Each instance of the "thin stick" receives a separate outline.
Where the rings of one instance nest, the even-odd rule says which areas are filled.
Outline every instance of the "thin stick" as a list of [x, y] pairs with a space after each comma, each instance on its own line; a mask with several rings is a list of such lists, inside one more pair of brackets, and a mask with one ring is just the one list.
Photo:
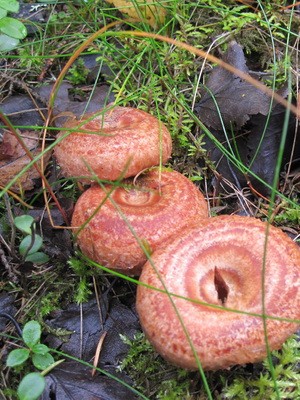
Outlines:
[[95, 375], [97, 366], [99, 361], [100, 355], [101, 350], [103, 345], [104, 340], [107, 334], [107, 333], [105, 330], [99, 340], [96, 350], [94, 359], [93, 364], [94, 368], [92, 370], [92, 378]]

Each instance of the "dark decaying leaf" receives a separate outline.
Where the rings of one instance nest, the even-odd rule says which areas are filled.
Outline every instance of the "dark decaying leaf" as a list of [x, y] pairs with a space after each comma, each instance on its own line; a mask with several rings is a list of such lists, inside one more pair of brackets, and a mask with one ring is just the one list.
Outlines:
[[[225, 127], [233, 126], [239, 128], [243, 126], [249, 118], [249, 116], [260, 113], [264, 115], [268, 113], [270, 101], [269, 97], [249, 83], [228, 71], [220, 67], [215, 67], [212, 71], [204, 88], [201, 92], [201, 99], [195, 107], [195, 112], [198, 117], [206, 126], [216, 130], [222, 130], [222, 126], [219, 114], [219, 111]], [[248, 73], [246, 62], [242, 47], [233, 40], [229, 45], [227, 51], [221, 59], [230, 64], [243, 72]]]
[[[109, 301], [104, 293], [99, 299], [101, 307], [100, 314], [96, 300], [92, 300], [82, 305], [82, 322], [79, 305], [71, 304], [66, 310], [57, 312], [55, 318], [47, 322], [51, 327], [66, 330], [69, 334], [62, 336], [47, 335], [46, 340], [50, 347], [57, 348], [65, 353], [92, 363], [98, 342], [105, 331], [106, 335], [102, 347], [98, 366], [128, 384], [132, 383], [125, 373], [117, 373], [116, 368], [127, 353], [128, 347], [121, 339], [120, 334], [132, 338], [139, 328], [138, 318], [130, 308], [122, 304], [117, 300]], [[52, 372], [47, 378], [47, 388], [41, 400], [51, 399], [94, 400], [112, 400], [135, 399], [133, 392], [113, 379], [97, 373], [93, 379], [91, 373], [93, 369], [81, 365], [79, 361], [75, 363], [66, 362]]]
[[[0, 108], [3, 113], [7, 116], [12, 124], [16, 126], [24, 126], [25, 128], [29, 126], [43, 126], [44, 122], [39, 112], [37, 111], [36, 106], [29, 96], [24, 94], [16, 94], [18, 95], [13, 95], [7, 98], [1, 103]], [[45, 114], [46, 110], [45, 104], [43, 104], [39, 101], [37, 101], [37, 105], [40, 107], [40, 111]]]
[[51, 347], [58, 348], [62, 351], [78, 358], [89, 361], [94, 357], [96, 348], [100, 338], [105, 331], [107, 333], [101, 350], [100, 365], [102, 367], [116, 366], [126, 353], [128, 348], [120, 338], [120, 334], [125, 335], [132, 338], [139, 328], [138, 318], [134, 312], [128, 307], [115, 300], [110, 301], [108, 306], [108, 300], [104, 294], [99, 299], [101, 306], [101, 313], [99, 313], [96, 299], [82, 305], [82, 333], [81, 330], [81, 320], [80, 307], [76, 304], [71, 304], [66, 310], [57, 312], [55, 318], [47, 323], [54, 328], [61, 328], [73, 333], [68, 337], [58, 337], [51, 335], [47, 336], [47, 341]]
[[[266, 122], [266, 117], [260, 114], [252, 118], [249, 122], [249, 128], [251, 131], [247, 138], [248, 162], [251, 162], [251, 170], [266, 183], [272, 185], [275, 175], [275, 170], [278, 158], [279, 149], [281, 140], [286, 110], [281, 104], [276, 104], [273, 109], [262, 141], [261, 140]], [[281, 168], [290, 161], [292, 155], [292, 159], [299, 159], [300, 155], [300, 139], [299, 134], [295, 144], [295, 152], [291, 155], [295, 135], [295, 127], [296, 119], [292, 114], [289, 123]], [[253, 177], [249, 176], [251, 183], [260, 193], [267, 194], [270, 192], [263, 183]], [[255, 155], [258, 147], [259, 149], [256, 158]]]
[[[210, 139], [206, 138], [206, 148], [210, 159], [215, 163], [217, 170], [222, 176], [240, 189], [246, 186], [248, 181], [259, 192], [265, 196], [270, 194], [270, 190], [264, 183], [264, 182], [271, 186], [274, 180], [275, 171], [284, 122], [286, 108], [276, 103], [272, 110], [266, 129], [267, 116], [259, 114], [252, 116], [242, 130], [238, 132], [228, 133], [230, 143], [235, 155], [245, 166], [250, 168], [251, 172], [260, 178], [263, 182], [257, 179], [250, 173], [247, 175], [243, 173], [228, 160]], [[289, 160], [294, 141], [295, 129], [295, 117], [291, 115], [287, 133], [282, 168]], [[228, 151], [229, 146], [222, 132], [213, 132], [216, 139], [222, 143]], [[300, 157], [300, 139], [298, 136], [293, 157], [294, 160]]]
[[[106, 64], [105, 59], [105, 55], [100, 52], [98, 53], [91, 53], [82, 55], [76, 60], [75, 65], [83, 62], [84, 66], [88, 71], [86, 79], [87, 83], [91, 84], [98, 81], [103, 82], [107, 81], [107, 77], [110, 80], [114, 78], [119, 71], [113, 71], [113, 69]], [[124, 49], [123, 47], [118, 41], [113, 44], [118, 48]]]
[[[65, 362], [60, 366], [55, 368], [51, 374], [46, 377], [46, 388], [41, 396], [41, 400], [126, 400], [134, 400], [138, 398], [129, 388], [113, 379], [103, 375], [99, 375], [91, 376], [91, 369], [82, 365], [77, 362]], [[119, 379], [124, 380], [124, 377], [120, 376]]]
[[[78, 117], [87, 112], [91, 113], [98, 111], [106, 105], [114, 100], [114, 96], [110, 91], [110, 87], [105, 84], [98, 86], [92, 91], [86, 92], [85, 99], [77, 99], [71, 96], [71, 90], [75, 88], [69, 82], [62, 82], [57, 92], [54, 103], [54, 115], [59, 117], [55, 119], [56, 126], [61, 126], [67, 119], [65, 115], [58, 116], [64, 113], [71, 113]], [[53, 84], [49, 85], [46, 85], [36, 89], [37, 92], [42, 99], [46, 102], [48, 102], [50, 94], [53, 88]]]
[[[0, 313], [10, 314], [8, 315], [14, 316], [16, 312], [16, 309], [14, 305], [14, 296], [11, 295], [5, 292], [1, 292], [0, 295]], [[6, 325], [9, 321], [6, 318], [0, 317], [0, 331], [4, 333]]]
[[[210, 90], [202, 91], [202, 97], [195, 110], [202, 122], [209, 127], [216, 140], [222, 144], [229, 152], [245, 166], [250, 169], [251, 173], [246, 174], [246, 170], [242, 171], [238, 168], [219, 150], [214, 142], [207, 137], [205, 141], [208, 158], [215, 163], [218, 172], [221, 176], [240, 189], [246, 186], [248, 182], [263, 195], [268, 195], [271, 191], [265, 184], [272, 185], [274, 178], [274, 174], [277, 163], [279, 150], [286, 111], [284, 107], [274, 101], [270, 110], [270, 98], [250, 84], [220, 67], [215, 67], [210, 75], [206, 87]], [[241, 46], [233, 41], [224, 55], [223, 60], [244, 72], [248, 73], [245, 57]], [[294, 140], [295, 124], [295, 117], [291, 114], [287, 135], [284, 154], [283, 165], [289, 161]], [[293, 159], [300, 157], [300, 139], [297, 140]], [[217, 103], [226, 130], [227, 138], [224, 132], [214, 99]], [[278, 94], [287, 98], [288, 92], [285, 86]], [[255, 178], [252, 174], [258, 176], [263, 182]]]
[[[41, 7], [37, 7], [33, 12], [34, 7], [32, 3], [26, 3], [20, 2], [19, 11], [13, 14], [12, 16], [19, 19], [23, 21], [28, 31], [28, 35], [33, 34], [39, 30], [39, 24], [45, 23], [49, 16], [50, 12], [50, 8], [44, 6], [47, 4], [41, 4]], [[30, 23], [25, 23], [28, 21]]]

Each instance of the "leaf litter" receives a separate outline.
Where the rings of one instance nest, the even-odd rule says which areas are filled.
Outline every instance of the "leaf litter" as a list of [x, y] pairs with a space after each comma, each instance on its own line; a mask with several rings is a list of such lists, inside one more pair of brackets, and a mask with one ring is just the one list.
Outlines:
[[[216, 169], [223, 179], [233, 182], [240, 190], [250, 183], [257, 191], [266, 196], [270, 194], [270, 188], [265, 183], [271, 186], [274, 180], [275, 169], [283, 131], [286, 109], [281, 105], [275, 102], [271, 103], [267, 95], [239, 77], [218, 66], [213, 69], [200, 94], [201, 98], [194, 108], [197, 116], [211, 131], [215, 139], [205, 138], [206, 143], [205, 147], [208, 153], [209, 159], [215, 163]], [[287, 162], [300, 158], [300, 138], [295, 139], [295, 133], [296, 119], [294, 115], [290, 115], [287, 131], [287, 136], [284, 149], [283, 167]], [[242, 48], [237, 42], [232, 41], [222, 59], [236, 68], [248, 74], [249, 70], [246, 64], [246, 59]], [[215, 140], [219, 143], [252, 172], [242, 171], [230, 161], [216, 145]], [[284, 86], [279, 93], [284, 97], [288, 96], [288, 90]], [[289, 160], [293, 147], [295, 147], [292, 160]]]
[[[0, 186], [4, 187], [29, 164], [31, 160], [25, 150], [17, 139], [12, 133], [5, 131], [2, 137], [2, 141], [0, 143]], [[22, 192], [34, 189], [35, 182], [40, 176], [38, 171], [33, 166], [25, 172], [21, 174], [16, 183], [11, 186], [10, 189], [16, 192]], [[22, 141], [31, 153], [33, 157], [40, 154], [41, 150], [38, 131], [24, 131], [21, 135]], [[50, 154], [46, 155], [46, 161], [49, 160]], [[39, 167], [41, 162], [36, 162]]]
[[[71, 304], [65, 309], [57, 312], [53, 319], [46, 321], [53, 330], [66, 332], [66, 335], [48, 335], [45, 339], [50, 346], [72, 356], [91, 363], [95, 355], [98, 342], [102, 335], [106, 333], [101, 350], [98, 367], [128, 384], [132, 384], [131, 380], [123, 373], [116, 373], [117, 366], [127, 353], [128, 347], [121, 339], [121, 334], [132, 339], [134, 335], [140, 329], [137, 315], [130, 307], [123, 304], [117, 299], [110, 300], [104, 292], [98, 302], [94, 299], [82, 305], [82, 310], [78, 304]], [[93, 377], [91, 368], [77, 362], [67, 361], [57, 368], [46, 377], [47, 387], [42, 397], [43, 400], [55, 398], [61, 400], [77, 398], [106, 400], [117, 400], [125, 398], [135, 398], [133, 392], [125, 386], [109, 377], [97, 374]], [[97, 308], [99, 302], [101, 309]]]
[[[225, 128], [229, 128], [233, 126], [239, 129], [244, 125], [251, 115], [260, 113], [267, 116], [270, 106], [270, 97], [246, 81], [217, 65], [212, 71], [201, 93], [201, 98], [195, 107], [195, 111], [202, 122], [207, 126], [212, 128], [213, 130], [222, 131], [224, 123]], [[239, 70], [248, 74], [249, 72], [242, 47], [237, 42], [233, 41], [228, 45], [228, 49], [221, 59]]]
[[[201, 92], [201, 98], [195, 108], [195, 113], [225, 147], [230, 148], [224, 134], [223, 125], [230, 132], [229, 140], [236, 148], [243, 163], [251, 168], [252, 172], [268, 183], [272, 184], [281, 135], [285, 109], [277, 104], [273, 105], [266, 130], [265, 126], [270, 106], [270, 100], [266, 95], [238, 77], [216, 66], [210, 74]], [[71, 304], [63, 310], [57, 311], [46, 321], [53, 331], [69, 333], [64, 336], [49, 334], [44, 338], [51, 347], [91, 363], [93, 359], [101, 335], [106, 332], [98, 366], [129, 384], [133, 384], [124, 373], [116, 373], [116, 367], [122, 358], [126, 355], [127, 347], [120, 338], [120, 334], [131, 337], [140, 329], [134, 309], [104, 294], [100, 298], [101, 309], [100, 313], [95, 299], [83, 304], [82, 309], [76, 304]], [[74, 361], [66, 361], [47, 375], [47, 386], [41, 400], [66, 399], [102, 399], [108, 400], [135, 399], [133, 392], [111, 378], [98, 374], [92, 377], [91, 368]], [[58, 91], [54, 105], [55, 125], [60, 126], [65, 120], [64, 113], [70, 113], [80, 116], [85, 110], [93, 112], [114, 99], [107, 84], [96, 87], [92, 98], [84, 99], [71, 96], [70, 92], [73, 87], [69, 82], [63, 82]], [[58, 262], [65, 262], [73, 251], [69, 232], [65, 230], [54, 230], [42, 207], [36, 207], [32, 212], [41, 224], [48, 251]], [[9, 118], [14, 125], [43, 126], [44, 120], [27, 95], [19, 94], [7, 98], [0, 107]], [[213, 142], [206, 138], [206, 146], [210, 159], [216, 163], [219, 174], [242, 187], [247, 184], [248, 177], [244, 174], [222, 155]], [[222, 59], [244, 72], [249, 73], [242, 47], [233, 40]], [[10, 138], [5, 134], [0, 142], [2, 149], [2, 161], [12, 160], [21, 151], [15, 143], [15, 138]], [[44, 112], [53, 84], [36, 89], [38, 105]], [[0, 308], [11, 314], [15, 314], [14, 296], [6, 296], [4, 292], [0, 294]], [[288, 160], [295, 127], [295, 118], [291, 116], [284, 162]], [[251, 178], [254, 186], [264, 195], [269, 191], [258, 181]], [[64, 225], [55, 207], [52, 212], [57, 225]], [[31, 190], [37, 182], [32, 178], [30, 184], [23, 190]], [[6, 323], [0, 318], [0, 326], [4, 331]], [[298, 144], [294, 160], [300, 157]], [[265, 128], [265, 133], [262, 141], [261, 136]], [[33, 131], [25, 132], [31, 135]]]

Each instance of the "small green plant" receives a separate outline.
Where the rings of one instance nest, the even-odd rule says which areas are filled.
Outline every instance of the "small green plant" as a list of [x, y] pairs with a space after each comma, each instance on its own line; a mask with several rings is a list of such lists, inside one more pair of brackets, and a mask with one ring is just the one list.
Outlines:
[[67, 78], [72, 84], [77, 85], [86, 83], [86, 79], [89, 72], [89, 71], [85, 66], [83, 58], [79, 58], [77, 62], [69, 69], [69, 73], [67, 74]]
[[90, 286], [89, 279], [93, 274], [93, 271], [86, 267], [86, 265], [82, 260], [78, 258], [72, 257], [68, 262], [69, 265], [74, 272], [79, 278], [79, 282], [74, 292], [75, 301], [79, 304], [88, 301], [89, 297], [92, 293]]
[[[281, 350], [272, 352], [275, 374], [279, 395], [275, 390], [268, 360], [264, 360], [257, 372], [250, 376], [248, 371], [242, 367], [236, 370], [234, 379], [229, 379], [230, 371], [220, 371], [212, 372], [209, 376], [210, 382], [217, 382], [223, 386], [222, 392], [216, 399], [246, 400], [250, 398], [256, 400], [299, 399], [300, 390], [299, 361], [300, 343], [295, 335], [284, 343]], [[129, 347], [128, 353], [119, 366], [118, 370], [124, 371], [130, 376], [134, 383], [134, 387], [152, 399], [169, 400], [183, 399], [188, 400], [199, 400], [205, 397], [199, 396], [202, 387], [195, 387], [193, 383], [193, 375], [188, 371], [171, 366], [157, 354], [143, 333], [137, 333], [132, 340], [122, 335], [122, 339]], [[145, 375], [148, 379], [145, 386]]]
[[[153, 395], [155, 392], [155, 397], [150, 397], [162, 400], [170, 400], [185, 399], [187, 400], [191, 398], [189, 391], [190, 385], [189, 372], [183, 369], [174, 367], [163, 360], [155, 351], [143, 333], [137, 333], [132, 340], [121, 334], [122, 341], [129, 346], [128, 352], [118, 368], [118, 370], [126, 372], [134, 382], [134, 387], [141, 391], [147, 395]], [[145, 375], [147, 378], [147, 383], [145, 386]]]
[[291, 205], [283, 205], [283, 210], [280, 214], [275, 216], [275, 221], [278, 223], [286, 223], [288, 222], [298, 226], [300, 225], [300, 208], [295, 199], [295, 203]]
[[26, 235], [22, 240], [19, 246], [19, 252], [25, 262], [32, 262], [38, 264], [42, 264], [48, 261], [49, 257], [44, 253], [39, 251], [43, 244], [42, 237], [36, 233], [36, 228], [34, 218], [29, 215], [23, 215], [15, 218], [14, 221], [15, 225], [22, 233]]
[[263, 369], [258, 376], [249, 377], [249, 375], [236, 377], [231, 384], [226, 384], [222, 394], [224, 399], [245, 400], [250, 398], [256, 400], [263, 400], [267, 399], [274, 400], [279, 399], [299, 399], [300, 393], [300, 376], [299, 372], [300, 348], [299, 340], [295, 336], [288, 339], [284, 344], [281, 350], [272, 352], [274, 363], [274, 373], [276, 378], [277, 390], [275, 390], [269, 364], [266, 359], [263, 363]]
[[[26, 347], [13, 350], [8, 355], [6, 363], [7, 367], [18, 368], [26, 363], [26, 361], [30, 359], [36, 368], [43, 371], [47, 369], [54, 364], [54, 360], [51, 354], [49, 353], [50, 349], [45, 345], [40, 343], [41, 335], [41, 325], [36, 321], [29, 321], [24, 326], [22, 336], [23, 341]], [[45, 379], [42, 373], [32, 372], [25, 375], [18, 387], [17, 393], [20, 400], [35, 400], [41, 395], [45, 387]]]
[[6, 15], [10, 12], [16, 13], [19, 9], [19, 2], [15, 0], [0, 0], [0, 52], [8, 51], [12, 50], [18, 46], [20, 40], [25, 38], [27, 35], [27, 30], [25, 26], [22, 22], [15, 18], [9, 17]]

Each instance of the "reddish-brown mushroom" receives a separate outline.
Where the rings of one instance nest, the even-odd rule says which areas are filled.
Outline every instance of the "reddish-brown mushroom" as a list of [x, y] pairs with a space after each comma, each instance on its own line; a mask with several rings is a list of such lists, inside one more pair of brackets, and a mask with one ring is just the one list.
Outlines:
[[71, 177], [84, 177], [90, 179], [94, 174], [101, 179], [114, 180], [134, 176], [144, 169], [166, 162], [171, 155], [172, 147], [171, 136], [165, 125], [153, 116], [141, 110], [129, 107], [116, 107], [91, 115], [86, 115], [80, 120], [71, 120], [65, 124], [65, 129], [58, 134], [58, 143], [55, 148], [54, 153], [64, 176]]
[[[105, 186], [104, 189], [97, 185], [90, 188], [83, 193], [76, 204], [72, 219], [72, 225], [78, 233], [77, 239], [82, 252], [93, 260], [101, 264], [130, 275], [138, 275], [147, 257], [141, 245], [142, 243], [149, 251], [153, 251], [162, 246], [166, 240], [180, 232], [183, 228], [208, 217], [207, 205], [203, 196], [193, 183], [180, 173], [174, 171], [153, 169], [146, 174], [142, 175], [133, 183], [133, 179], [124, 181], [122, 187]], [[105, 198], [110, 193], [109, 199]]]
[[[193, 347], [204, 369], [211, 370], [226, 368], [233, 365], [260, 361], [267, 356], [264, 321], [261, 315], [265, 312], [268, 343], [271, 350], [278, 349], [287, 338], [297, 330], [297, 323], [292, 321], [300, 319], [300, 248], [279, 229], [271, 226], [267, 229], [267, 224], [250, 217], [226, 216], [209, 219], [198, 227], [187, 230], [166, 247], [155, 252], [143, 268], [140, 281], [148, 286], [139, 285], [137, 293], [137, 309], [144, 332], [157, 351], [165, 358], [176, 365], [189, 369], [196, 369], [197, 365], [195, 356], [180, 321], [183, 323]], [[162, 294], [161, 290], [166, 290], [172, 295]], [[148, 285], [160, 290], [151, 289]]]

